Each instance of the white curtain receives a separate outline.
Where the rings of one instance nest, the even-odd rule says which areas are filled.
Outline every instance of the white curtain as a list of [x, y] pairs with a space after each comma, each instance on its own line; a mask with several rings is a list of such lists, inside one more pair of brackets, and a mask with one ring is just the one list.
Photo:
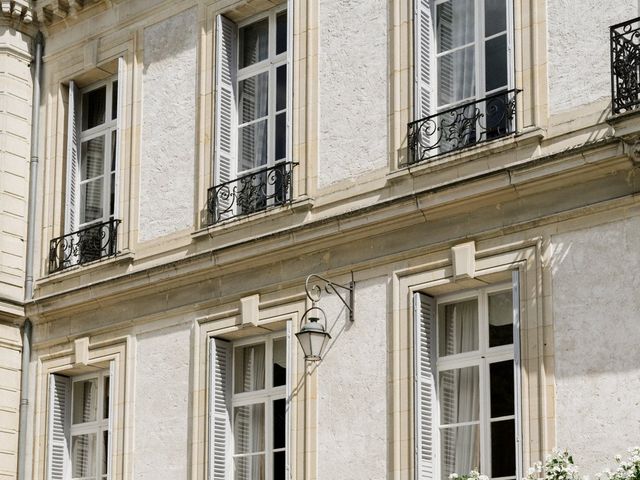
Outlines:
[[[438, 50], [440, 54], [438, 62], [438, 105], [441, 106], [455, 103], [475, 95], [475, 48], [473, 44], [475, 37], [475, 0], [450, 0], [437, 6], [437, 20]], [[448, 53], [451, 50], [468, 44], [472, 44], [464, 48]]]
[[[469, 367], [447, 370], [440, 373], [440, 394], [441, 422], [448, 424], [467, 422], [479, 420], [479, 366]], [[445, 428], [441, 430], [442, 442], [442, 478], [447, 478], [450, 473], [464, 474], [475, 468], [479, 468], [479, 425], [470, 426]], [[440, 355], [448, 355], [477, 350], [479, 329], [477, 301], [470, 301], [447, 306], [444, 311], [444, 323], [441, 323], [445, 330], [444, 352]]]

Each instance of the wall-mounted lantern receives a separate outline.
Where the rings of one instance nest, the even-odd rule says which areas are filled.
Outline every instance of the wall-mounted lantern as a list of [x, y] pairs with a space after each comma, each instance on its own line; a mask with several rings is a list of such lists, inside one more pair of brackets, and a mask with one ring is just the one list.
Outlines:
[[[300, 326], [300, 330], [296, 335], [304, 353], [305, 360], [312, 361], [317, 361], [321, 360], [328, 341], [331, 337], [327, 330], [327, 321], [325, 312], [315, 304], [320, 300], [323, 290], [329, 294], [334, 293], [338, 296], [349, 312], [349, 320], [354, 322], [354, 288], [353, 273], [351, 282], [346, 286], [334, 283], [316, 274], [313, 274], [308, 276], [305, 282], [305, 289], [307, 297], [312, 301], [312, 306], [304, 312], [301, 319]], [[339, 289], [345, 290], [349, 292], [349, 299], [348, 303], [338, 290]], [[318, 314], [322, 314], [323, 325], [320, 321]], [[323, 284], [322, 288], [318, 283], [319, 283]]]

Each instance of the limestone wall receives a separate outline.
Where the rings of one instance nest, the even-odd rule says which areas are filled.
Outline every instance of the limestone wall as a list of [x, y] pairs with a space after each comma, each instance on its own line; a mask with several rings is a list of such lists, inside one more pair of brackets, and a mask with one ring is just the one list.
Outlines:
[[557, 446], [570, 449], [584, 473], [592, 475], [613, 465], [612, 456], [618, 453], [625, 454], [627, 448], [637, 445], [640, 426], [640, 332], [638, 315], [640, 304], [637, 293], [640, 282], [640, 218], [632, 217], [624, 220], [553, 236], [552, 240], [554, 252], [552, 265], [554, 330], [557, 401], [556, 410]]

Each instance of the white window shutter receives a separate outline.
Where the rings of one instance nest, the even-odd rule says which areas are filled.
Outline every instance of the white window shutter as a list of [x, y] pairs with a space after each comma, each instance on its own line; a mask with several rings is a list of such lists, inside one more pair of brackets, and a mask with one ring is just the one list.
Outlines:
[[415, 120], [420, 119], [432, 114], [431, 93], [432, 86], [435, 79], [433, 75], [432, 55], [432, 51], [434, 43], [432, 36], [433, 29], [431, 4], [433, 0], [415, 0], [415, 57], [414, 61], [415, 67]]
[[49, 406], [48, 410], [49, 420], [47, 446], [48, 444], [47, 477], [48, 480], [65, 480], [70, 478], [69, 464], [70, 464], [69, 442], [71, 402], [71, 380], [67, 377], [53, 374], [49, 376]]
[[227, 480], [231, 469], [230, 461], [231, 457], [230, 452], [231, 431], [230, 424], [231, 417], [230, 406], [232, 347], [229, 342], [218, 339], [211, 339], [209, 353], [210, 376], [209, 391], [209, 465], [208, 480]]
[[[214, 186], [235, 179], [236, 167], [237, 108], [236, 87], [237, 63], [237, 25], [222, 15], [217, 15], [216, 60], [215, 124], [215, 145]], [[219, 196], [216, 200], [226, 202], [218, 206], [220, 211], [225, 211], [230, 205], [228, 201]]]
[[430, 480], [435, 479], [435, 458], [436, 410], [435, 371], [436, 354], [435, 349], [435, 300], [431, 297], [421, 293], [414, 293], [414, 356], [415, 390], [415, 480]]
[[114, 360], [111, 360], [109, 366], [109, 403], [108, 407], [109, 423], [109, 442], [107, 448], [107, 479], [109, 480], [114, 477], [112, 476], [113, 468], [113, 456], [114, 434], [115, 430], [114, 426], [115, 422], [115, 410], [114, 406], [116, 402], [115, 400], [116, 392], [116, 364]]
[[79, 127], [78, 118], [80, 97], [79, 90], [74, 81], [70, 81], [69, 85], [68, 108], [67, 131], [67, 155], [66, 159], [67, 165], [67, 188], [65, 202], [65, 233], [70, 233], [78, 230], [79, 218], [79, 156], [78, 149]]
[[512, 272], [513, 317], [514, 364], [515, 404], [516, 447], [516, 478], [523, 478], [523, 449], [522, 440], [523, 436], [522, 427], [522, 397], [521, 358], [520, 313], [521, 309], [520, 300], [520, 273], [517, 269]]
[[294, 45], [293, 25], [294, 13], [294, 0], [288, 0], [287, 3], [287, 115], [287, 134], [286, 157], [288, 161], [296, 161], [293, 157], [293, 131], [292, 127], [293, 119], [293, 91]]
[[121, 160], [121, 149], [124, 125], [125, 107], [125, 102], [124, 93], [126, 82], [126, 62], [124, 57], [118, 57], [118, 87], [117, 92], [113, 93], [117, 95], [117, 122], [116, 145], [116, 155], [114, 193], [114, 218], [119, 218], [119, 205], [120, 201], [119, 188], [120, 166]]

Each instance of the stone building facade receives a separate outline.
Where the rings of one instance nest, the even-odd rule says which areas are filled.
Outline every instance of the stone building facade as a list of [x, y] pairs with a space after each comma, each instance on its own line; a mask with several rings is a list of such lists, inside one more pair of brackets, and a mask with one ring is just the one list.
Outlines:
[[[0, 0], [0, 478], [103, 479], [433, 479], [474, 468], [500, 480], [514, 479], [556, 446], [569, 449], [586, 474], [610, 467], [613, 456], [638, 442], [640, 387], [636, 290], [640, 257], [640, 218], [637, 138], [640, 134], [639, 91], [632, 89], [635, 23], [609, 30], [638, 16], [638, 3], [630, 1], [496, 0]], [[319, 362], [307, 362], [294, 335], [317, 312], [331, 337]], [[305, 290], [305, 279], [314, 274], [353, 290], [326, 291], [315, 303]], [[44, 35], [39, 104], [32, 111], [36, 32]], [[28, 321], [32, 328], [26, 390], [21, 391], [22, 327]], [[26, 258], [29, 224], [34, 234], [32, 263]], [[28, 175], [35, 141], [37, 177]], [[32, 294], [24, 288], [31, 267], [34, 279]], [[40, 115], [39, 127], [32, 137], [33, 111]], [[28, 199], [29, 181], [35, 181], [35, 198]], [[22, 402], [24, 429], [18, 429]]]

